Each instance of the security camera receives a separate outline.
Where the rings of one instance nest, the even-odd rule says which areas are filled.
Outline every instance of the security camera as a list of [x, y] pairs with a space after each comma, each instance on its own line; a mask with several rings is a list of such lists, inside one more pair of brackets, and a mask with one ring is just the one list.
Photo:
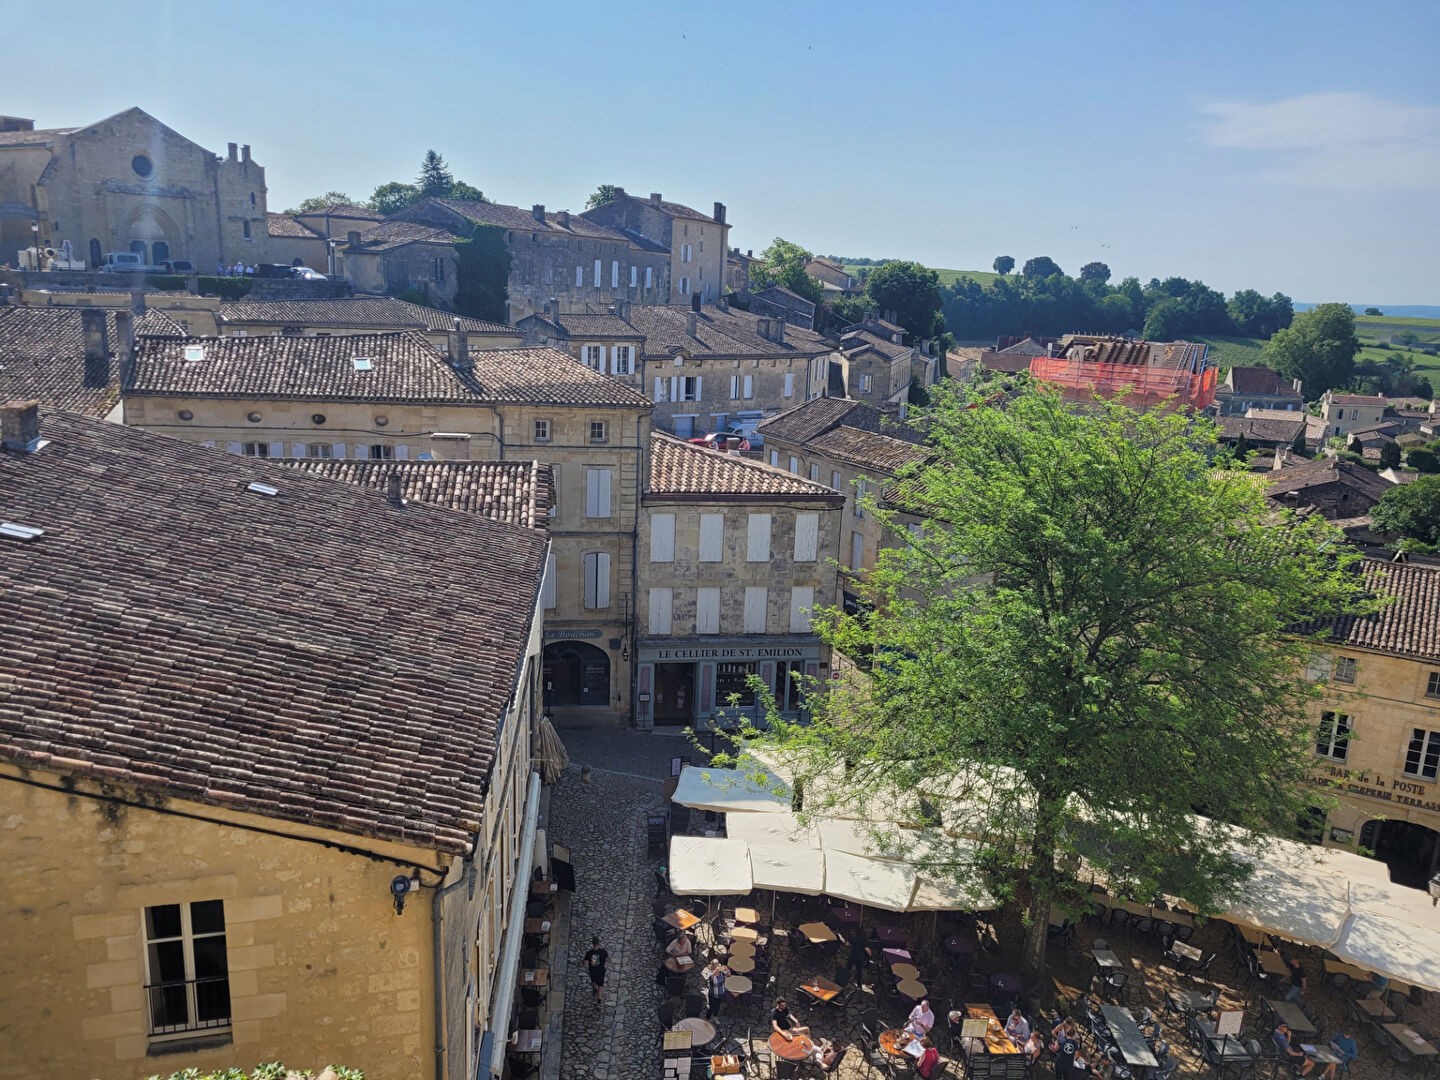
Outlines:
[[408, 893], [417, 890], [420, 885], [419, 878], [396, 875], [389, 884], [397, 915], [403, 913], [405, 899]]

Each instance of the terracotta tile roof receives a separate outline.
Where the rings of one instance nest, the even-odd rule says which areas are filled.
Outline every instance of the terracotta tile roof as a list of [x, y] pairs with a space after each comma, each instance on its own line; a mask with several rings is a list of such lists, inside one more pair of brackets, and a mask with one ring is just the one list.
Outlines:
[[[47, 406], [101, 418], [113, 409], [119, 397], [116, 346], [118, 340], [114, 309], [103, 309], [110, 350], [109, 377], [102, 382], [86, 382], [82, 312], [91, 308], [71, 307], [0, 306], [0, 400], [35, 399]], [[137, 333], [183, 335], [185, 329], [162, 312], [147, 310], [136, 321]]]
[[368, 251], [388, 251], [413, 243], [453, 244], [463, 238], [447, 229], [421, 223], [405, 221], [385, 221], [363, 232], [360, 242], [360, 249]]
[[555, 501], [553, 471], [547, 463], [519, 460], [491, 461], [375, 461], [300, 459], [284, 459], [285, 464], [308, 473], [386, 492], [390, 476], [400, 476], [402, 497], [409, 501], [419, 501], [513, 525], [547, 531], [550, 511]]
[[384, 219], [384, 215], [369, 208], [353, 204], [339, 203], [333, 203], [319, 209], [297, 213], [295, 217], [332, 217], [358, 220], [379, 221]]
[[1251, 415], [1243, 416], [1226, 415], [1218, 418], [1223, 437], [1232, 440], [1243, 438], [1249, 441], [1267, 442], [1288, 445], [1303, 434], [1306, 426], [1304, 415], [1297, 412], [1286, 413], [1278, 410], [1264, 410], [1271, 413], [1279, 413], [1275, 418]]
[[[600, 407], [650, 408], [649, 399], [625, 384], [593, 371], [569, 356], [550, 348], [471, 350], [469, 370], [454, 367], [420, 333], [408, 332], [343, 336], [277, 336], [169, 339], [142, 339], [125, 393], [146, 396], [184, 396], [307, 400], [341, 400], [517, 404]], [[359, 356], [371, 360], [368, 369], [359, 371], [353, 361]], [[186, 350], [199, 348], [201, 360], [186, 360]]]
[[653, 209], [657, 209], [672, 217], [709, 222], [714, 222], [714, 218], [683, 204], [663, 199], [656, 201], [643, 196], [632, 194], [627, 192], [619, 196], [616, 201], [623, 200], [634, 202]]
[[568, 336], [574, 338], [588, 337], [623, 338], [636, 338], [643, 335], [617, 315], [611, 314], [579, 313], [567, 313], [552, 317], [548, 320]]
[[673, 354], [672, 350], [683, 350], [686, 356], [697, 358], [812, 356], [832, 352], [832, 347], [819, 333], [785, 324], [782, 342], [775, 342], [761, 336], [757, 329], [759, 316], [733, 308], [728, 311], [712, 306], [705, 306], [697, 316], [695, 337], [690, 336], [688, 327], [689, 305], [677, 306], [634, 305], [629, 309], [628, 322], [645, 338], [641, 354], [648, 358], [666, 359]]
[[386, 296], [356, 296], [331, 299], [260, 300], [244, 299], [220, 303], [219, 314], [228, 322], [259, 323], [308, 327], [367, 328], [379, 331], [395, 331], [411, 329], [434, 331], [449, 331], [457, 318], [466, 331], [519, 335], [513, 328], [502, 324], [468, 317]]
[[1229, 379], [1235, 394], [1273, 396], [1300, 396], [1294, 391], [1290, 382], [1271, 369], [1261, 366], [1237, 366], [1230, 369]]
[[15, 146], [41, 145], [53, 141], [56, 137], [71, 134], [82, 129], [76, 127], [63, 128], [42, 129], [0, 132], [0, 147]]
[[659, 432], [651, 432], [648, 496], [788, 499], [799, 498], [817, 498], [842, 504], [845, 496], [833, 489], [761, 462], [691, 444]]
[[1308, 489], [1334, 483], [1345, 485], [1377, 502], [1393, 485], [1369, 469], [1354, 463], [1331, 458], [1324, 458], [1271, 473], [1266, 493], [1273, 498], [1289, 494], [1302, 493]]
[[906, 464], [924, 461], [929, 455], [924, 447], [889, 436], [841, 425], [811, 439], [805, 447], [814, 453], [845, 462], [864, 469], [893, 474]]
[[912, 349], [908, 346], [897, 344], [869, 331], [861, 330], [846, 333], [841, 340], [841, 349], [849, 356], [868, 349], [875, 351], [892, 360], [908, 358], [912, 355]]
[[1336, 394], [1330, 393], [1327, 400], [1336, 405], [1384, 405], [1390, 404], [1390, 400], [1382, 396], [1347, 394]]
[[980, 366], [992, 371], [1013, 374], [1029, 372], [1033, 356], [1025, 352], [1016, 352], [983, 350], [979, 359]]
[[597, 223], [577, 214], [565, 212], [546, 212], [543, 224], [536, 219], [532, 211], [503, 204], [437, 198], [436, 202], [474, 222], [495, 225], [514, 231], [542, 231], [601, 239], [608, 239], [628, 242], [629, 238], [618, 230]]
[[279, 213], [267, 212], [267, 234], [272, 237], [283, 238], [293, 238], [314, 240], [323, 238], [321, 234], [303, 224], [291, 216]]
[[914, 428], [893, 419], [886, 414], [865, 403], [839, 397], [826, 397], [811, 400], [759, 421], [758, 428], [762, 435], [799, 445], [806, 445], [822, 434], [842, 425], [862, 431], [881, 434], [896, 440], [918, 444], [924, 442], [924, 436]]
[[[0, 541], [0, 622], [13, 646], [0, 651], [0, 756], [13, 764], [142, 787], [159, 794], [449, 853], [465, 851], [478, 826], [497, 733], [525, 654], [548, 542], [537, 532], [417, 503], [395, 508], [379, 493], [115, 425], [57, 412], [43, 418], [49, 445], [29, 456], [0, 451], [0, 478], [8, 519], [46, 530], [36, 541]], [[253, 481], [280, 489], [275, 497], [246, 490]]]
[[1361, 563], [1361, 571], [1368, 591], [1377, 596], [1393, 596], [1395, 601], [1374, 614], [1336, 618], [1308, 627], [1309, 631], [1328, 630], [1331, 640], [1338, 644], [1440, 662], [1440, 568], [1366, 558]]

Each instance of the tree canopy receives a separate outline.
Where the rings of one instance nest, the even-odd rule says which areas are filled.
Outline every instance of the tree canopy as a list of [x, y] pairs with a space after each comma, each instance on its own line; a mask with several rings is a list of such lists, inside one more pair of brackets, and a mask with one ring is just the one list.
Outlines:
[[443, 158], [434, 149], [428, 149], [422, 162], [420, 173], [415, 185], [422, 197], [448, 197], [455, 183], [453, 174], [446, 165]]
[[1327, 303], [1296, 315], [1288, 328], [1277, 331], [1264, 346], [1262, 357], [1267, 365], [1288, 378], [1300, 378], [1307, 398], [1316, 398], [1326, 390], [1346, 386], [1351, 379], [1360, 345], [1355, 330], [1355, 315], [1347, 304]]
[[941, 296], [937, 272], [913, 261], [894, 260], [883, 263], [871, 271], [866, 280], [865, 293], [874, 306], [884, 311], [894, 311], [898, 323], [917, 338], [924, 340], [934, 337], [944, 329]]
[[1079, 910], [1086, 890], [1071, 871], [1082, 854], [1121, 896], [1178, 895], [1211, 912], [1249, 871], [1216, 821], [1293, 836], [1299, 814], [1314, 798], [1308, 705], [1320, 690], [1304, 676], [1315, 645], [1290, 629], [1318, 617], [1359, 609], [1350, 548], [1319, 515], [1276, 514], [1248, 472], [1211, 468], [1216, 428], [1179, 413], [1136, 412], [1119, 401], [1098, 401], [1078, 412], [1051, 391], [1030, 385], [999, 408], [938, 385], [924, 423], [934, 458], [903, 472], [890, 497], [926, 522], [918, 536], [872, 500], [892, 539], [860, 586], [859, 610], [817, 615], [820, 637], [868, 671], [808, 694], [809, 724], [791, 724], [770, 710], [768, 730], [743, 733], [758, 750], [790, 772], [807, 813], [947, 826], [917, 833], [879, 825], [874, 842], [919, 859], [929, 872], [1022, 904], [1027, 914], [1026, 974], [1042, 970], [1050, 905]]
[[1428, 547], [1440, 546], [1440, 475], [1425, 475], [1408, 484], [1396, 485], [1386, 492], [1370, 511], [1374, 528], [1382, 532], [1413, 540]]
[[1251, 337], [1268, 338], [1277, 330], [1289, 327], [1294, 317], [1292, 300], [1281, 293], [1276, 293], [1268, 299], [1254, 289], [1236, 291], [1227, 305], [1227, 311], [1240, 333]]
[[1107, 264], [1099, 261], [1093, 261], [1081, 267], [1079, 276], [1081, 281], [1103, 284], [1108, 282], [1111, 276], [1111, 271]]
[[321, 210], [328, 206], [339, 204], [344, 205], [350, 205], [355, 203], [347, 193], [332, 190], [326, 192], [322, 195], [314, 196], [303, 199], [298, 206], [288, 209], [283, 212], [288, 215], [311, 213]]
[[586, 208], [591, 209], [614, 201], [622, 190], [619, 186], [611, 184], [602, 184], [587, 198]]
[[395, 181], [391, 181], [377, 187], [368, 201], [369, 208], [386, 216], [400, 212], [421, 199], [420, 189], [416, 185]]
[[1012, 256], [1006, 255], [997, 256], [992, 265], [993, 270], [998, 274], [1002, 275], [1008, 275], [1014, 268], [1015, 264], [1015, 260]]
[[805, 265], [813, 257], [811, 251], [777, 236], [770, 246], [761, 253], [759, 262], [752, 263], [750, 275], [752, 290], [758, 291], [773, 285], [779, 285], [815, 303], [819, 304], [823, 290], [820, 282], [805, 272]]
[[1061, 268], [1049, 256], [1038, 256], [1027, 260], [1022, 268], [1023, 276], [1029, 278], [1044, 278], [1063, 274]]
[[386, 216], [400, 212], [424, 198], [430, 197], [449, 198], [470, 201], [486, 201], [481, 190], [463, 181], [456, 180], [442, 156], [431, 148], [422, 159], [419, 175], [414, 183], [392, 181], [379, 185], [373, 192], [366, 205], [371, 209]]

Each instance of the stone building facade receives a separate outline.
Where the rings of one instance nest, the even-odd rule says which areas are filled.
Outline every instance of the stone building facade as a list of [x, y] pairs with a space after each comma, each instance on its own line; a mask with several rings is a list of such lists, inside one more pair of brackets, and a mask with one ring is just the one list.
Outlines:
[[845, 397], [866, 403], [882, 410], [897, 411], [907, 402], [913, 381], [927, 387], [935, 381], [935, 364], [933, 359], [921, 353], [917, 347], [904, 345], [905, 330], [894, 323], [871, 315], [862, 322], [841, 330], [838, 369], [840, 387]]
[[31, 221], [38, 222], [41, 244], [58, 249], [68, 239], [76, 257], [95, 269], [106, 251], [137, 252], [149, 263], [188, 258], [202, 272], [213, 272], [219, 264], [264, 262], [268, 257], [265, 169], [252, 159], [249, 146], [230, 145], [222, 158], [171, 129], [137, 107], [79, 128], [36, 129], [30, 120], [0, 116], [0, 262], [16, 263], [18, 249], [31, 245]]
[[1324, 819], [1324, 843], [1369, 851], [1389, 865], [1393, 880], [1422, 889], [1440, 867], [1440, 568], [1366, 559], [1361, 568], [1369, 592], [1396, 599], [1372, 615], [1335, 620], [1329, 627], [1334, 653], [1310, 676], [1326, 681], [1325, 699], [1313, 706], [1317, 784], [1339, 801]]
[[435, 348], [418, 332], [343, 336], [144, 340], [124, 382], [124, 423], [244, 456], [368, 460], [540, 460], [552, 466], [557, 497], [546, 591], [545, 701], [548, 707], [588, 709], [600, 720], [630, 715], [634, 539], [650, 427], [649, 400], [628, 386], [592, 371], [553, 349], [474, 350], [460, 334], [447, 353]]
[[[547, 212], [542, 204], [527, 210], [496, 203], [428, 198], [395, 215], [387, 224], [403, 222], [432, 226], [461, 237], [469, 236], [477, 226], [503, 229], [510, 265], [507, 285], [509, 322], [513, 324], [529, 315], [545, 310], [546, 302], [557, 301], [560, 310], [584, 310], [587, 304], [626, 300], [636, 304], [668, 303], [671, 295], [670, 252], [642, 236], [633, 237], [569, 211]], [[360, 239], [361, 250], [373, 241], [373, 231]]]
[[726, 293], [729, 226], [726, 221], [726, 209], [723, 203], [715, 202], [712, 217], [679, 203], [663, 200], [661, 193], [651, 193], [646, 200], [618, 190], [613, 200], [584, 212], [582, 216], [596, 223], [618, 231], [640, 244], [668, 253], [671, 296], [667, 299], [647, 302], [670, 303], [683, 302], [697, 292], [704, 303], [714, 303]]
[[445, 352], [458, 347], [456, 331], [464, 331], [471, 351], [519, 347], [523, 336], [514, 328], [419, 305], [389, 296], [356, 296], [331, 299], [267, 300], [244, 299], [219, 303], [218, 314], [224, 336], [342, 336], [415, 330], [423, 334], [434, 347]]
[[654, 432], [637, 549], [642, 602], [637, 621], [637, 722], [640, 726], [720, 724], [734, 697], [742, 709], [753, 710], [758, 703], [748, 679], [756, 676], [774, 693], [777, 706], [792, 718], [800, 712], [805, 681], [829, 678], [830, 654], [811, 629], [811, 612], [836, 605], [836, 560], [844, 496], [837, 491], [741, 457], [688, 444]]
[[[6, 1018], [8, 1060], [54, 1076], [136, 1076], [165, 1071], [270, 1061], [349, 1064], [380, 1080], [428, 1076], [472, 1080], [482, 1048], [509, 1032], [539, 788], [530, 756], [537, 721], [543, 533], [413, 504], [258, 461], [235, 459], [112, 424], [49, 413], [39, 453], [9, 444], [16, 417], [6, 412], [0, 462], [9, 515], [44, 529], [43, 543], [0, 547], [0, 577], [44, 585], [46, 604], [30, 605], [23, 590], [0, 590], [5, 625], [26, 628], [27, 656], [0, 655], [0, 811], [7, 826], [0, 907], [20, 922], [0, 963], [0, 1010]], [[483, 592], [487, 605], [454, 604], [458, 588]], [[150, 617], [121, 625], [118, 614], [141, 605]], [[163, 546], [152, 544], [156, 522], [172, 531]], [[156, 681], [152, 659], [162, 654], [167, 676]]]
[[1382, 421], [1388, 403], [1385, 397], [1377, 395], [1362, 395], [1338, 393], [1327, 390], [1320, 400], [1320, 414], [1325, 426], [1325, 438], [1342, 437], [1354, 429], [1374, 426]]

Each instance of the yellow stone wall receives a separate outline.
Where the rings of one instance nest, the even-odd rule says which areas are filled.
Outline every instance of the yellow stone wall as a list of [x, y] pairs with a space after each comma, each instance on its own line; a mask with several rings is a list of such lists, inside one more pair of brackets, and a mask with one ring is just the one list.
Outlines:
[[[0, 780], [0, 924], [8, 929], [0, 957], [0, 1076], [136, 1078], [190, 1066], [213, 1067], [282, 1060], [307, 1069], [335, 1061], [362, 1068], [371, 1080], [409, 1078], [431, 1070], [433, 1042], [430, 892], [413, 893], [402, 917], [394, 912], [388, 883], [408, 868], [308, 841], [185, 816], [194, 813], [289, 830], [290, 825], [172, 801], [166, 813], [68, 793], [57, 776], [8, 771]], [[144, 992], [143, 909], [149, 905], [223, 899], [233, 1019], [231, 1044], [199, 1052], [150, 1057]], [[385, 854], [433, 866], [435, 854], [375, 844]]]

